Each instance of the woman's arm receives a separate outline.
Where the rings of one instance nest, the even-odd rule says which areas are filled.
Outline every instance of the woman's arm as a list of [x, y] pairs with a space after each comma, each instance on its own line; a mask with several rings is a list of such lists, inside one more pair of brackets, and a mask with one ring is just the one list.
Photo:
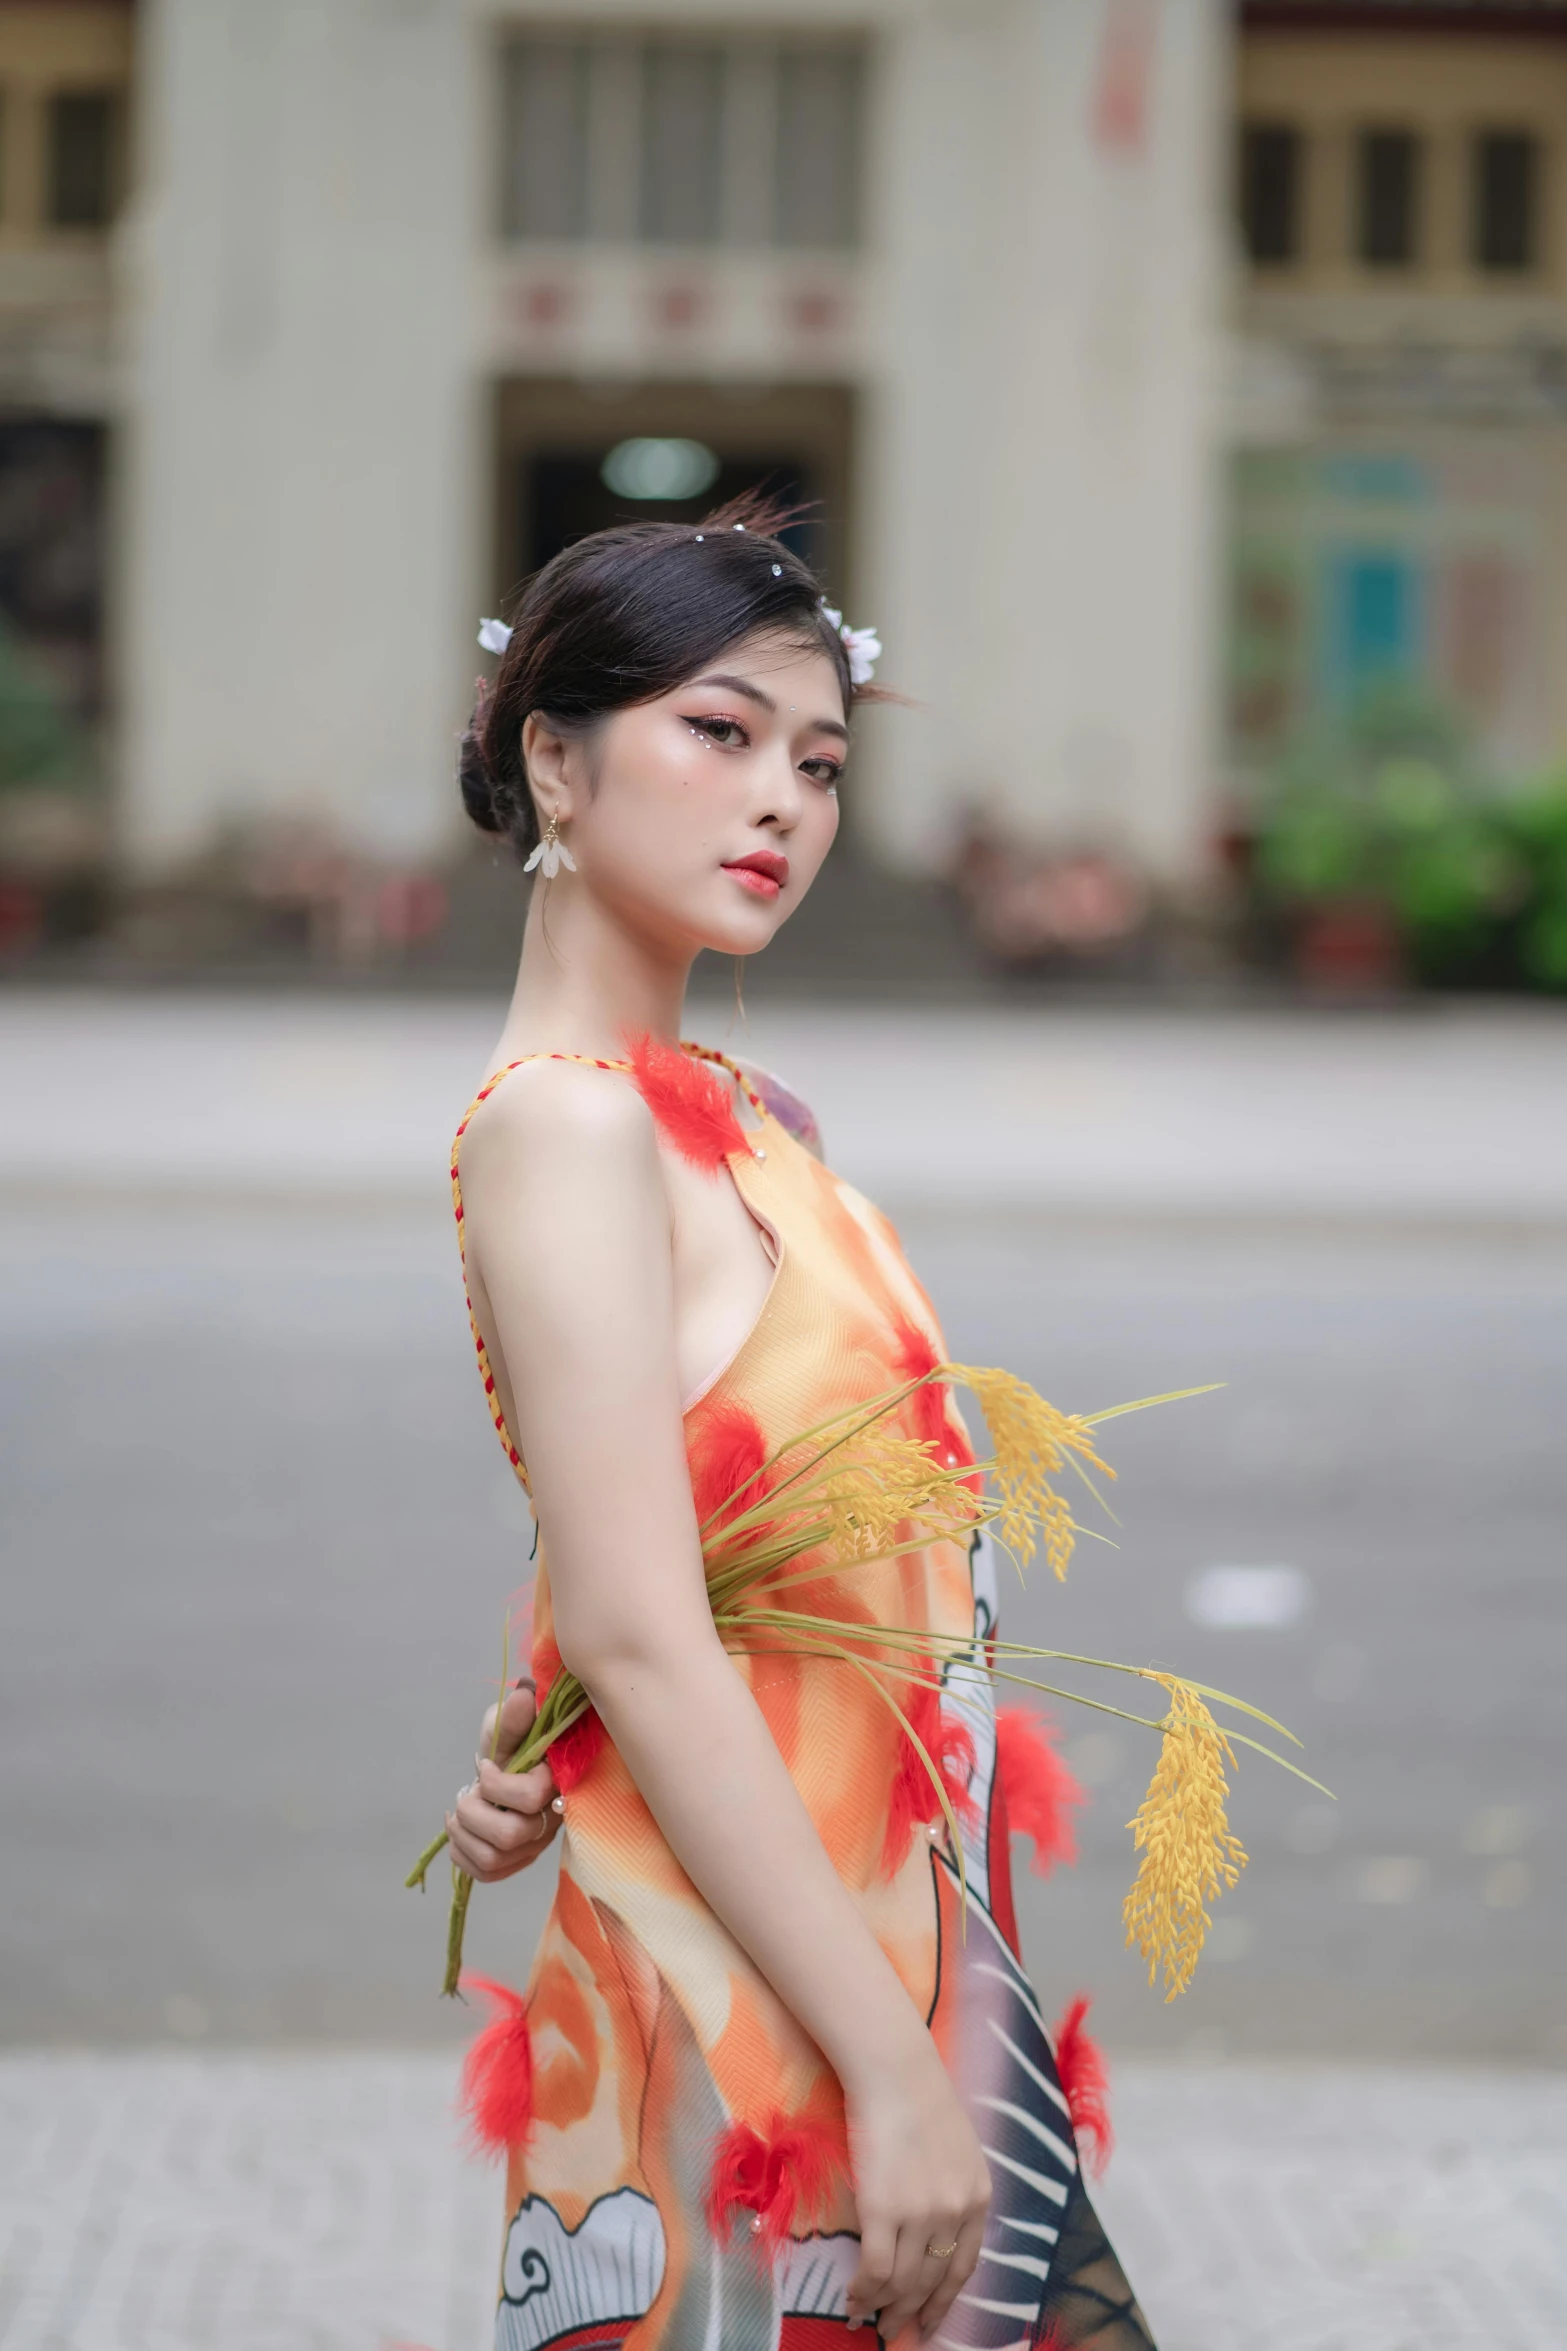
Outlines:
[[[677, 1380], [669, 1212], [650, 1115], [631, 1089], [574, 1066], [549, 1064], [502, 1088], [475, 1120], [463, 1145], [467, 1226], [512, 1392], [516, 1439], [527, 1460], [547, 1549], [557, 1646], [588, 1691], [670, 1846], [701, 1893], [828, 2058], [846, 2093], [863, 2247], [850, 2314], [884, 2310], [883, 2328], [943, 2311], [976, 2259], [989, 2187], [978, 2146], [921, 2018], [826, 1854], [762, 1715], [722, 1646], [711, 1618], [689, 1480]], [[944, 2266], [925, 2258], [924, 2245], [959, 2239], [960, 2253]]]

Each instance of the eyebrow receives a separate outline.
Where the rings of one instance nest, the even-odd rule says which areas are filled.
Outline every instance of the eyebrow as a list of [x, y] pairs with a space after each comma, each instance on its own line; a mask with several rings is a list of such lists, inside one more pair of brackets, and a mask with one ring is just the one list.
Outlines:
[[[771, 714], [776, 714], [778, 705], [774, 699], [756, 684], [732, 673], [714, 673], [692, 681], [696, 685], [707, 685], [724, 687], [752, 701]], [[847, 727], [835, 720], [820, 719], [813, 722], [813, 731], [824, 732], [837, 736], [847, 743], [850, 739]]]

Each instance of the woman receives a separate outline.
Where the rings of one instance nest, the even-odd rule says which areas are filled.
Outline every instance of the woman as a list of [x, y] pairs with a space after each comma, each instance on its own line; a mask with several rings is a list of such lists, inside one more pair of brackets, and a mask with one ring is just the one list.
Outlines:
[[[497, 2343], [697, 2351], [813, 2351], [872, 2321], [882, 2341], [1135, 2347], [1151, 2340], [1087, 2200], [1050, 2044], [1017, 1956], [989, 1691], [926, 1710], [927, 1739], [961, 1803], [966, 1921], [951, 1827], [892, 1710], [864, 1677], [822, 1657], [730, 1655], [713, 1624], [697, 1524], [773, 1447], [942, 1360], [941, 1331], [888, 1223], [813, 1157], [808, 1117], [777, 1086], [679, 1051], [685, 982], [701, 948], [743, 957], [762, 949], [806, 894], [834, 840], [852, 707], [866, 697], [873, 640], [843, 627], [765, 509], [737, 505], [702, 525], [627, 525], [569, 547], [531, 582], [510, 631], [484, 624], [501, 666], [465, 741], [461, 777], [468, 813], [539, 867], [511, 1009], [454, 1163], [474, 1330], [497, 1427], [532, 1495], [541, 1535], [533, 1659], [540, 1684], [564, 1667], [581, 1679], [594, 1712], [529, 1773], [504, 1772], [534, 1716], [534, 1689], [520, 1686], [484, 1727], [485, 1759], [447, 1821], [455, 1862], [483, 1884], [526, 1866], [564, 1818], [560, 1887], [508, 2045], [521, 2064]], [[941, 1634], [983, 1637], [995, 1620], [990, 1552], [982, 1538], [860, 1568], [828, 1606]], [[950, 1464], [973, 1460], [947, 1386], [911, 1395], [905, 1426]]]

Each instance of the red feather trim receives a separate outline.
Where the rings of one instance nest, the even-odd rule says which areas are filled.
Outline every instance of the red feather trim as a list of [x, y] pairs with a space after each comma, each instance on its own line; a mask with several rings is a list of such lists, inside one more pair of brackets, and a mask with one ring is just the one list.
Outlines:
[[569, 1794], [583, 1782], [609, 1743], [606, 1728], [596, 1711], [590, 1707], [589, 1711], [552, 1742], [546, 1753], [557, 1788], [562, 1795]]
[[[960, 1823], [974, 1821], [978, 1808], [967, 1784], [977, 1759], [968, 1727], [944, 1713], [938, 1689], [922, 1681], [905, 1685], [900, 1702], [907, 1724], [925, 1748], [940, 1777], [942, 1786]], [[881, 1864], [882, 1876], [891, 1878], [906, 1858], [915, 1829], [940, 1816], [940, 1805], [929, 1774], [911, 1739], [902, 1735], [889, 1801]], [[921, 1657], [916, 1670], [933, 1678], [932, 1660]]]
[[723, 1085], [708, 1066], [649, 1034], [628, 1034], [624, 1041], [633, 1080], [667, 1141], [684, 1157], [703, 1170], [716, 1171], [732, 1152], [746, 1150], [746, 1140]]
[[759, 2130], [740, 2120], [731, 2125], [716, 2144], [709, 2179], [707, 2210], [712, 2231], [723, 2240], [737, 2207], [759, 2216], [762, 2226], [754, 2232], [759, 2250], [772, 2256], [791, 2238], [830, 2218], [833, 2201], [849, 2174], [842, 2134], [813, 2119], [772, 2113]]
[[534, 1617], [536, 1597], [536, 1586], [531, 1582], [517, 1591], [510, 1621], [510, 1654], [518, 1659], [530, 1654], [534, 1643]]
[[1047, 1875], [1057, 1862], [1074, 1863], [1077, 1856], [1075, 1829], [1068, 1812], [1087, 1803], [1086, 1792], [1051, 1742], [1050, 1730], [1027, 1703], [998, 1708], [996, 1719], [997, 1765], [1004, 1791], [1009, 1830], [1032, 1838], [1034, 1849], [1032, 1867], [1036, 1874]]
[[[929, 1379], [909, 1398], [907, 1408], [916, 1437], [931, 1447], [937, 1460], [948, 1466], [973, 1462], [972, 1450], [954, 1426], [949, 1407], [949, 1391], [945, 1383]], [[942, 1361], [928, 1334], [911, 1320], [901, 1317], [896, 1327], [894, 1355], [899, 1372], [906, 1379], [924, 1378]]]
[[[929, 1381], [909, 1398], [906, 1409], [919, 1439], [935, 1448], [939, 1459], [951, 1443], [946, 1417], [946, 1390], [942, 1383]], [[901, 1318], [896, 1327], [895, 1361], [903, 1379], [918, 1379], [935, 1370], [940, 1359], [927, 1333], [910, 1320]]]
[[1086, 2166], [1097, 2176], [1103, 2172], [1113, 2149], [1114, 2139], [1108, 2108], [1108, 2077], [1101, 2050], [1087, 2031], [1085, 2021], [1091, 2002], [1081, 1994], [1070, 2003], [1057, 2022], [1053, 2036], [1057, 2074], [1070, 2111], [1074, 2131]]
[[462, 2070], [460, 2097], [474, 2143], [487, 2154], [513, 2153], [525, 2144], [532, 2125], [534, 2105], [533, 2055], [527, 2013], [522, 1997], [505, 1985], [466, 1971], [460, 1978], [461, 1990], [480, 1994], [490, 2002], [493, 2016], [471, 2043]]
[[[608, 1743], [608, 1733], [596, 1710], [591, 1708], [548, 1746], [545, 1759], [549, 1764], [559, 1791], [565, 1795], [580, 1785]], [[546, 1637], [539, 1640], [534, 1649], [532, 1663], [536, 1686], [537, 1703], [541, 1707], [562, 1663], [556, 1644]]]
[[[767, 1488], [757, 1474], [768, 1455], [762, 1429], [751, 1413], [734, 1401], [699, 1405], [687, 1444], [698, 1527], [713, 1519], [713, 1532], [739, 1512], [762, 1500]], [[722, 1506], [733, 1498], [733, 1508], [723, 1512]]]

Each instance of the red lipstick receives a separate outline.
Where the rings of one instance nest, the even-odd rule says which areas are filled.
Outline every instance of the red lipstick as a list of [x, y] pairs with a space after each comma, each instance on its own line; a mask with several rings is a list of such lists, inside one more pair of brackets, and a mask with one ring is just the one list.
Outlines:
[[787, 882], [790, 868], [787, 857], [777, 852], [761, 850], [725, 864], [724, 869], [755, 894], [770, 899], [775, 898]]

